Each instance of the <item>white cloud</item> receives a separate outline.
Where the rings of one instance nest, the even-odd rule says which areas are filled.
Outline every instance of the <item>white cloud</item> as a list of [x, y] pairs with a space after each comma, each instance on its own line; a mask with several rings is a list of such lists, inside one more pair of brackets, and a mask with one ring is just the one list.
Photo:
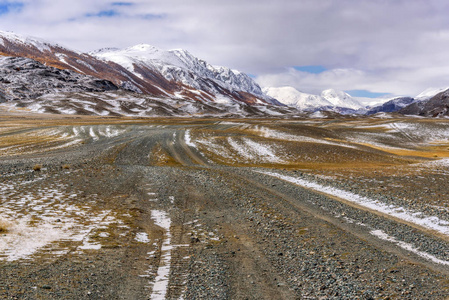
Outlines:
[[262, 87], [275, 86], [292, 86], [301, 91], [308, 93], [319, 94], [322, 90], [330, 88], [341, 90], [366, 90], [375, 93], [389, 93], [393, 96], [405, 95], [410, 96], [415, 96], [424, 90], [429, 87], [449, 87], [448, 66], [427, 67], [404, 69], [400, 68], [377, 71], [364, 71], [356, 69], [334, 69], [328, 70], [319, 74], [314, 74], [298, 71], [292, 68], [280, 73], [266, 74], [258, 76], [256, 80]]
[[[210, 0], [126, 0], [122, 1], [96, 0], [23, 0], [24, 5], [21, 12], [0, 17], [0, 29], [43, 38], [85, 51], [108, 46], [125, 47], [140, 43], [148, 43], [164, 49], [184, 48], [213, 64], [224, 65], [250, 73], [259, 75], [258, 82], [280, 85], [291, 85], [305, 91], [320, 90], [331, 87], [343, 90], [366, 89], [375, 92], [389, 92], [395, 94], [415, 94], [429, 86], [449, 85], [449, 24], [447, 16], [449, 12], [449, 2], [444, 0], [389, 1], [367, 0], [297, 0], [237, 0], [220, 1]], [[305, 65], [321, 65], [330, 70], [321, 74], [305, 74], [288, 68]], [[118, 13], [113, 16], [95, 17], [100, 13], [113, 10]], [[113, 5], [114, 2], [127, 2], [133, 5]]]

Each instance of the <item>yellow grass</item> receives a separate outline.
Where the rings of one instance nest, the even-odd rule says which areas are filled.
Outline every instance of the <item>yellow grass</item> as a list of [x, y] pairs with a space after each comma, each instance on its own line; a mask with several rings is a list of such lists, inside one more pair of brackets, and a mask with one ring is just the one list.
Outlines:
[[9, 231], [12, 225], [10, 222], [3, 219], [0, 219], [0, 233], [5, 233]]

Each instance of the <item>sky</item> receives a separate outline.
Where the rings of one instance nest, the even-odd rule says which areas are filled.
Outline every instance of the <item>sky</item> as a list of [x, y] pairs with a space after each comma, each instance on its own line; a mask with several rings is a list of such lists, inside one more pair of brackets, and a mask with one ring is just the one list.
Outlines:
[[356, 97], [389, 97], [403, 95], [414, 96], [431, 87], [449, 87], [449, 1], [445, 0], [231, 0], [126, 0], [120, 1], [98, 0], [0, 0], [0, 30], [11, 31], [19, 34], [42, 38], [81, 51], [90, 51], [105, 47], [125, 48], [133, 45], [145, 43], [165, 50], [182, 48], [214, 65], [221, 65], [237, 69], [251, 75], [261, 86], [292, 86], [303, 92], [317, 94], [328, 88], [343, 90]]

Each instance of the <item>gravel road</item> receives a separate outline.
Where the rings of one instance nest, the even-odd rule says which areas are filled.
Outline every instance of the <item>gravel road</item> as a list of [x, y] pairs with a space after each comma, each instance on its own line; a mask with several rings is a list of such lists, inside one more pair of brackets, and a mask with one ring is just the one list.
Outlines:
[[[360, 191], [360, 186], [347, 181], [342, 185], [335, 181], [317, 179], [316, 172], [291, 168], [220, 163], [194, 144], [201, 132], [231, 130], [232, 139], [236, 134], [233, 128], [218, 121], [140, 122], [125, 121], [118, 124], [112, 122], [74, 124], [72, 120], [53, 126], [62, 132], [85, 131], [78, 136], [82, 142], [62, 148], [43, 146], [35, 152], [1, 156], [0, 161], [0, 217], [9, 224], [0, 237], [0, 298], [11, 299], [334, 299], [449, 299], [449, 239], [447, 235], [350, 202], [344, 199], [292, 183], [268, 173], [330, 185], [347, 190]], [[6, 132], [0, 131], [0, 137], [22, 133], [24, 128]], [[387, 204], [396, 205], [395, 198], [387, 198]], [[27, 128], [31, 131], [41, 129], [39, 124]], [[440, 214], [441, 222], [448, 221], [444, 214]]]

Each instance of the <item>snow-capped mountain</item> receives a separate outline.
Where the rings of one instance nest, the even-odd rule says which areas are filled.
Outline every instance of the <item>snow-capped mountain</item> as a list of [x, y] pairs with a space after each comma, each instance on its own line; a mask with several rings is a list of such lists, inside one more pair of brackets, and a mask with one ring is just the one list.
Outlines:
[[97, 59], [90, 55], [69, 49], [62, 46], [35, 38], [26, 37], [9, 32], [0, 31], [0, 55], [4, 56], [21, 57], [31, 58], [47, 66], [51, 66], [59, 69], [70, 70], [81, 74], [93, 76], [102, 79], [109, 80], [119, 87], [141, 93], [156, 94], [161, 91], [157, 88], [162, 82], [158, 81], [157, 74], [150, 80], [145, 81], [137, 77], [119, 65], [102, 61]]
[[429, 88], [425, 90], [419, 94], [415, 97], [413, 98], [417, 101], [422, 101], [427, 100], [431, 98], [440, 93], [449, 89], [449, 87], [444, 87], [446, 88]]
[[368, 110], [366, 114], [369, 115], [375, 114], [381, 112], [385, 112], [389, 113], [398, 111], [403, 108], [411, 104], [416, 101], [414, 98], [408, 97], [397, 97], [392, 99], [391, 99], [380, 105], [373, 107]]
[[[417, 115], [425, 117], [445, 117], [449, 116], [449, 89], [446, 89], [429, 98], [422, 95], [426, 93], [422, 93], [420, 98], [425, 100], [416, 101], [398, 111], [399, 113], [407, 115]], [[432, 94], [429, 92], [427, 92], [427, 95]]]
[[206, 102], [235, 103], [244, 103], [248, 105], [263, 104], [279, 104], [277, 101], [263, 94], [259, 86], [248, 75], [222, 67], [214, 67], [201, 60], [196, 58], [186, 51], [182, 50], [164, 51], [148, 45], [139, 45], [124, 50], [106, 49], [89, 54], [71, 50], [62, 46], [34, 38], [24, 37], [13, 33], [0, 31], [0, 55], [31, 58], [45, 65], [68, 70], [110, 81], [120, 88], [140, 93], [163, 98], [192, 100]]
[[[256, 101], [249, 104], [262, 104], [262, 103], [277, 104], [275, 100], [265, 95], [257, 84], [247, 75], [238, 71], [223, 67], [215, 67], [200, 59], [194, 56], [186, 50], [173, 50], [165, 51], [150, 45], [140, 44], [123, 50], [113, 49], [96, 51], [89, 54], [105, 61], [111, 61], [122, 66], [135, 75], [140, 78], [144, 78], [147, 69], [159, 72], [166, 79], [171, 82], [176, 82], [192, 89], [195, 89], [190, 91], [199, 95], [196, 96], [205, 100], [215, 99], [226, 102], [235, 100], [232, 94], [241, 92], [251, 94], [257, 97]], [[203, 92], [199, 94], [193, 90], [195, 90]]]
[[298, 108], [300, 110], [315, 110], [320, 109], [333, 110], [344, 113], [345, 110], [354, 111], [363, 107], [359, 102], [346, 93], [330, 89], [324, 91], [319, 95], [303, 93], [292, 87], [281, 87], [277, 88], [273, 87], [267, 87], [262, 90], [268, 95], [276, 99], [285, 105]]
[[156, 97], [141, 93], [137, 93], [121, 89], [109, 81], [69, 70], [62, 70], [45, 65], [32, 59], [21, 57], [0, 57], [0, 106], [5, 109], [25, 108], [30, 111], [42, 113], [89, 115], [116, 116], [138, 116], [149, 117], [166, 116], [237, 117], [267, 117], [271, 116], [286, 117], [297, 114], [296, 110], [284, 106], [270, 105], [263, 105], [251, 106], [244, 103], [236, 103], [223, 104], [216, 102], [203, 102], [194, 100]]
[[40, 96], [52, 93], [66, 93], [115, 91], [119, 88], [109, 81], [100, 79], [87, 75], [80, 74], [76, 72], [68, 70], [62, 70], [52, 67], [46, 66], [32, 59], [20, 57], [0, 57], [0, 102], [14, 101], [17, 102], [38, 99]]
[[353, 110], [355, 110], [363, 108], [363, 105], [362, 105], [356, 100], [348, 94], [342, 91], [337, 91], [333, 89], [328, 89], [323, 91], [322, 90], [321, 97], [323, 98], [331, 103], [334, 107], [355, 109]]
[[268, 87], [263, 89], [263, 92], [272, 97], [278, 100], [282, 103], [288, 106], [296, 108], [300, 110], [313, 110], [320, 107], [324, 107], [333, 106], [333, 104], [320, 96], [311, 94], [303, 93], [292, 87]]

